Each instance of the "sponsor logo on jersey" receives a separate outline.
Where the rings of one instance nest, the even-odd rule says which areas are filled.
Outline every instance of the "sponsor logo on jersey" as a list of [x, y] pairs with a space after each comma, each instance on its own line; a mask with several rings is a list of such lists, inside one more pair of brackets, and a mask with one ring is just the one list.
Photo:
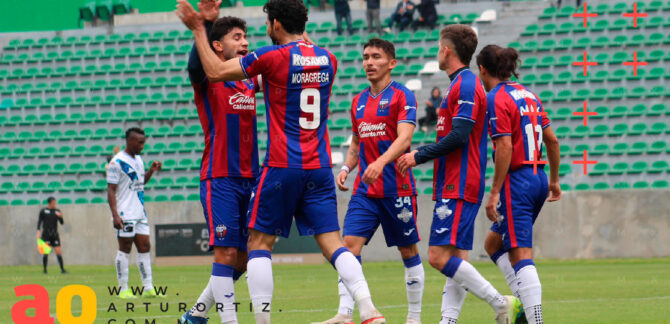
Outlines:
[[355, 110], [359, 111], [365, 108], [365, 105], [361, 105]]
[[376, 124], [372, 124], [363, 122], [358, 125], [359, 138], [363, 138], [381, 136], [386, 136], [386, 123], [382, 122]]
[[[403, 207], [403, 208], [399, 214], [398, 213], [397, 218], [405, 223], [408, 223], [411, 218], [412, 218], [413, 214], [410, 210], [405, 207]], [[411, 235], [411, 230], [410, 233]]]
[[416, 110], [416, 107], [414, 106], [405, 106], [404, 108], [405, 110], [409, 110], [413, 109]]
[[215, 229], [216, 237], [219, 239], [223, 239], [225, 236], [227, 232], [227, 228], [225, 225], [221, 224], [222, 225], [217, 225]]
[[537, 99], [533, 93], [525, 89], [516, 89], [514, 90], [509, 92], [509, 93], [515, 100], [519, 100], [529, 98], [534, 100], [538, 100]]
[[238, 92], [233, 95], [229, 97], [229, 105], [231, 105], [234, 110], [255, 110], [255, 97], [251, 97], [244, 94], [240, 92]]
[[446, 119], [444, 116], [440, 116], [438, 119], [436, 127], [436, 131], [441, 131], [445, 130], [445, 125]]
[[295, 73], [291, 74], [291, 81], [293, 84], [312, 83], [326, 83], [330, 82], [330, 74], [321, 72], [313, 72], [309, 73]]
[[320, 56], [303, 56], [299, 54], [292, 54], [292, 65], [297, 66], [326, 66], [330, 64], [329, 57], [324, 55]]

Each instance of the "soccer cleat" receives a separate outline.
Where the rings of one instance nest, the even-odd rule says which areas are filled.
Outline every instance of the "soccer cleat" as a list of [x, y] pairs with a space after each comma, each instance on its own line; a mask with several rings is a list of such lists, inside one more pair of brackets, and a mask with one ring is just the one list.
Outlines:
[[374, 310], [371, 317], [365, 320], [362, 320], [361, 324], [385, 324], [387, 323], [385, 318], [384, 317], [379, 311], [375, 310]]
[[334, 317], [330, 319], [323, 322], [314, 322], [310, 324], [354, 324], [353, 318], [354, 317], [350, 315], [346, 315], [339, 313], [337, 313]]
[[518, 298], [518, 303], [516, 302], [515, 301], [514, 308], [517, 312], [516, 318], [515, 320], [515, 324], [528, 324], [525, 314], [525, 311], [521, 302]]
[[503, 296], [507, 301], [506, 308], [502, 311], [497, 313], [495, 319], [497, 324], [515, 324], [518, 312], [521, 304], [520, 300], [516, 297], [512, 296]]
[[406, 323], [407, 324], [420, 324], [422, 323], [418, 320], [413, 318], [407, 318]]
[[208, 320], [208, 318], [200, 317], [193, 316], [189, 314], [189, 310], [187, 312], [183, 314], [179, 321], [178, 320], [179, 324], [206, 324]]
[[118, 296], [122, 299], [133, 299], [137, 298], [130, 289], [126, 289], [126, 290], [121, 291]]
[[157, 294], [154, 289], [144, 289], [142, 295], [142, 297], [147, 298], [152, 298], [159, 297], [163, 298], [167, 297], [163, 294]]

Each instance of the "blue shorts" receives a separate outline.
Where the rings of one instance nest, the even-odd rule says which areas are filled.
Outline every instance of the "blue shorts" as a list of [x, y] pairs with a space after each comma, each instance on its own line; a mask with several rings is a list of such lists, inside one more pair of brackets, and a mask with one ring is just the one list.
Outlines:
[[247, 220], [246, 217], [253, 186], [255, 179], [247, 178], [232, 178], [225, 177], [205, 180], [200, 182], [200, 195], [209, 232], [209, 241], [210, 251], [214, 246], [229, 247], [236, 247], [243, 251], [247, 251], [247, 242], [249, 233], [246, 224]]
[[261, 175], [256, 182], [249, 208], [248, 227], [267, 234], [281, 236], [288, 238], [294, 216], [300, 235], [315, 235], [339, 230], [337, 207], [334, 179], [331, 168], [324, 168], [309, 170], [286, 168], [264, 167]]
[[431, 229], [431, 234], [429, 242], [429, 246], [442, 246], [451, 245], [463, 250], [472, 250], [474, 233], [474, 225], [477, 214], [480, 207], [480, 203], [473, 203], [460, 199], [440, 199], [436, 201]]
[[524, 167], [508, 174], [501, 190], [500, 197], [500, 202], [497, 209], [498, 213], [504, 217], [502, 221], [493, 223], [491, 231], [501, 234], [503, 239], [503, 246], [505, 250], [518, 247], [525, 247], [532, 248], [533, 225], [547, 197], [548, 191], [548, 186], [546, 174], [542, 169], [537, 169], [537, 174], [533, 174], [533, 169], [528, 167]]
[[420, 241], [416, 225], [417, 205], [415, 196], [380, 198], [370, 198], [363, 195], [353, 195], [349, 203], [348, 210], [344, 221], [343, 232], [344, 236], [352, 236], [365, 237], [369, 241], [372, 237], [381, 223], [387, 246], [408, 246], [416, 243]]

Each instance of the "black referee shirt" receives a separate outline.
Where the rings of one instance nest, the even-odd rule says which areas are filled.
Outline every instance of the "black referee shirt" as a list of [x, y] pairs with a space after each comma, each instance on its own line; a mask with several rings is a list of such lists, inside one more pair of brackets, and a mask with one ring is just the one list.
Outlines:
[[37, 226], [37, 230], [40, 230], [40, 226], [43, 225], [42, 236], [45, 237], [54, 236], [58, 234], [57, 224], [59, 221], [62, 226], [63, 222], [63, 218], [58, 216], [61, 216], [61, 212], [59, 209], [55, 209], [43, 208], [40, 212]]

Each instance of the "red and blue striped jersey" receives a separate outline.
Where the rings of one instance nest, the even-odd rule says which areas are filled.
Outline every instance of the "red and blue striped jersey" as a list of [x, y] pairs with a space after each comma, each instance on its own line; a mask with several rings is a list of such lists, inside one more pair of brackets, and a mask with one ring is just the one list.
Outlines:
[[[547, 116], [535, 115], [544, 111], [541, 101], [535, 94], [519, 83], [510, 81], [498, 83], [487, 95], [487, 102], [489, 133], [492, 139], [503, 136], [511, 136], [513, 148], [510, 170], [514, 171], [524, 166], [533, 166], [522, 163], [526, 161], [540, 161], [542, 157], [542, 139], [543, 129], [550, 126], [550, 121]], [[495, 141], [493, 149], [495, 153]], [[544, 168], [543, 163], [539, 167]]]
[[[394, 161], [385, 166], [379, 179], [369, 186], [360, 180], [368, 165], [376, 160], [385, 153], [398, 136], [397, 127], [399, 123], [411, 123], [416, 125], [416, 100], [414, 94], [401, 84], [393, 81], [385, 89], [375, 96], [371, 95], [370, 87], [353, 98], [351, 114], [353, 134], [359, 138], [359, 172], [355, 180], [353, 194], [365, 195], [374, 198], [383, 198], [409, 196], [416, 195], [416, 188], [412, 171], [408, 170], [406, 174], [400, 174]], [[410, 152], [409, 148], [406, 152]]]
[[256, 79], [232, 82], [219, 82], [211, 83], [206, 78], [201, 82], [191, 82], [194, 89], [194, 97], [205, 138], [205, 146], [202, 159], [200, 176], [201, 180], [222, 177], [235, 177], [254, 178], [258, 175], [259, 163], [257, 137], [256, 105], [255, 94], [259, 86]]
[[329, 51], [300, 40], [283, 45], [263, 47], [243, 57], [240, 62], [243, 70], [247, 77], [262, 76], [265, 103], [267, 108], [268, 137], [267, 152], [263, 165], [273, 167], [307, 169], [332, 168], [331, 153], [327, 124], [331, 91], [337, 68], [337, 59]]
[[452, 130], [452, 119], [460, 119], [475, 123], [465, 145], [447, 155], [434, 160], [434, 192], [433, 199], [443, 198], [448, 199], [461, 199], [473, 203], [480, 203], [485, 189], [485, 178], [487, 143], [486, 103], [486, 93], [478, 76], [467, 68], [459, 70], [453, 79], [438, 111], [437, 138], [438, 142]]

